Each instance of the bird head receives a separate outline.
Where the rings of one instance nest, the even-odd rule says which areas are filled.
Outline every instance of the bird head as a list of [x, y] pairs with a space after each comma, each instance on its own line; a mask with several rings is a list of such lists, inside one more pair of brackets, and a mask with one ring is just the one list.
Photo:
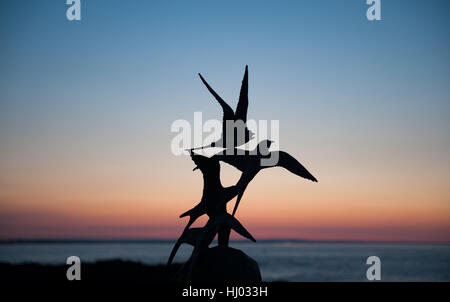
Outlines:
[[265, 155], [268, 154], [269, 150], [270, 147], [273, 142], [274, 141], [270, 140], [267, 139], [262, 141], [258, 144], [257, 149], [258, 153]]

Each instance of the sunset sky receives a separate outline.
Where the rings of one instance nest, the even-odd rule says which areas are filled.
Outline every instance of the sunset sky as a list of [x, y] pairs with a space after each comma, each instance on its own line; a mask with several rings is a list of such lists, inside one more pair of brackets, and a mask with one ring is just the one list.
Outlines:
[[[197, 77], [199, 71], [232, 107], [236, 106], [245, 65], [249, 65], [249, 98], [248, 119], [280, 121], [280, 148], [297, 158], [320, 182], [315, 183], [299, 178], [280, 168], [262, 171], [248, 187], [236, 216], [256, 239], [288, 238], [317, 240], [450, 241], [450, 1], [382, 1], [382, 20], [370, 22], [366, 19], [366, 0], [339, 1], [325, 0], [289, 1], [82, 1], [82, 20], [69, 22], [66, 18], [66, 1], [0, 1], [0, 239], [25, 238], [176, 238], [188, 220], [177, 217], [200, 201], [202, 190], [202, 176], [188, 156], [173, 156], [170, 146], [176, 134], [169, 131], [174, 120], [183, 119], [193, 122], [194, 112], [202, 112], [204, 120], [222, 118], [222, 110]], [[240, 173], [222, 163], [223, 185], [233, 185]]]

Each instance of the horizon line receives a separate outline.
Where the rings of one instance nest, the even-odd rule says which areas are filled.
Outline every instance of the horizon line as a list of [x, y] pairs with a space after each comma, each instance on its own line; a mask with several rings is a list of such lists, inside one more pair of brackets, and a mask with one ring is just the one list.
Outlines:
[[[75, 238], [47, 238], [44, 237], [40, 238], [18, 238], [0, 239], [0, 244], [23, 243], [60, 243], [58, 244], [65, 243], [172, 243], [176, 242], [177, 238], [157, 238], [159, 237], [151, 238], [81, 238], [83, 237]], [[366, 243], [389, 244], [450, 244], [450, 241], [421, 241], [399, 240], [349, 240], [345, 239], [327, 240], [303, 239], [293, 238], [266, 238], [255, 241], [258, 243]], [[230, 239], [230, 242], [242, 243], [248, 241], [245, 239]], [[218, 240], [214, 240], [215, 243]]]

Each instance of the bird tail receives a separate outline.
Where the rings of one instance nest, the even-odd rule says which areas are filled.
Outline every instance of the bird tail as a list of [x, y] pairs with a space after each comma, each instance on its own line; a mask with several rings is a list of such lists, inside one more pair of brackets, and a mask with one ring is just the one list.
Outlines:
[[232, 229], [242, 236], [254, 242], [257, 242], [254, 238], [236, 218], [228, 214], [225, 214], [218, 219], [220, 219], [220, 223], [225, 225]]
[[254, 242], [256, 242], [255, 238], [247, 231], [237, 219], [232, 216], [231, 216], [233, 219], [231, 227], [234, 230], [239, 234], [244, 237]]

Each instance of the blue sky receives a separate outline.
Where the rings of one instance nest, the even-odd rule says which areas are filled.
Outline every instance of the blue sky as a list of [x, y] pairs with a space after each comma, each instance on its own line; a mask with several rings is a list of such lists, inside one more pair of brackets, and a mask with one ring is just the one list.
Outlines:
[[65, 19], [66, 1], [3, 1], [1, 5], [1, 98], [2, 112], [14, 120], [33, 117], [26, 114], [41, 114], [56, 118], [61, 115], [105, 111], [120, 112], [124, 105], [149, 109], [159, 117], [181, 115], [194, 109], [216, 113], [214, 103], [203, 104], [192, 100], [205, 95], [196, 73], [202, 72], [226, 98], [235, 101], [243, 65], [249, 64], [255, 89], [250, 91], [254, 99], [268, 99], [249, 110], [257, 118], [296, 118], [290, 113], [307, 110], [306, 119], [315, 112], [327, 113], [324, 118], [338, 119], [349, 112], [355, 120], [369, 110], [383, 118], [394, 112], [396, 119], [411, 118], [420, 113], [427, 123], [437, 123], [436, 115], [449, 113], [448, 91], [449, 73], [449, 1], [382, 1], [382, 22], [368, 22], [365, 17], [367, 6], [364, 1], [232, 1], [221, 3], [217, 1], [86, 1], [82, 2], [82, 22], [70, 22]]
[[403, 138], [412, 131], [428, 140], [431, 136], [448, 144], [449, 84], [449, 1], [382, 1], [382, 22], [367, 22], [365, 1], [229, 1], [225, 4], [215, 1], [86, 1], [82, 3], [82, 22], [68, 22], [65, 16], [65, 1], [2, 1], [0, 22], [1, 56], [0, 84], [2, 93], [0, 101], [2, 137], [15, 140], [26, 134], [38, 137], [50, 131], [65, 132], [48, 134], [53, 138], [67, 134], [102, 134], [123, 129], [124, 124], [134, 128], [160, 129], [159, 136], [171, 138], [167, 130], [175, 118], [193, 119], [189, 112], [203, 111], [206, 118], [217, 118], [217, 108], [198, 79], [197, 73], [202, 72], [224, 98], [235, 104], [244, 65], [249, 64], [251, 79], [249, 119], [280, 119], [282, 129], [300, 127], [306, 132], [319, 135], [325, 132], [351, 133], [354, 137], [396, 135]]
[[70, 22], [66, 19], [66, 1], [7, 1], [0, 2], [0, 168], [5, 172], [1, 177], [3, 188], [19, 187], [25, 174], [32, 182], [51, 166], [59, 173], [91, 167], [120, 162], [131, 164], [130, 159], [147, 163], [157, 170], [161, 168], [159, 158], [175, 166], [182, 163], [170, 155], [170, 125], [176, 119], [193, 120], [193, 111], [202, 111], [205, 119], [221, 117], [221, 112], [196, 75], [200, 71], [216, 90], [234, 106], [237, 100], [244, 67], [248, 63], [250, 75], [250, 95], [249, 119], [280, 119], [281, 143], [283, 149], [297, 150], [324, 175], [333, 178], [346, 169], [356, 174], [366, 173], [367, 164], [378, 167], [377, 174], [388, 173], [400, 178], [415, 172], [413, 166], [436, 179], [440, 191], [448, 183], [450, 166], [450, 122], [450, 36], [450, 1], [382, 1], [382, 22], [369, 22], [366, 18], [367, 6], [363, 0], [341, 1], [322, 0], [310, 1], [156, 1], [81, 0], [83, 20]]

